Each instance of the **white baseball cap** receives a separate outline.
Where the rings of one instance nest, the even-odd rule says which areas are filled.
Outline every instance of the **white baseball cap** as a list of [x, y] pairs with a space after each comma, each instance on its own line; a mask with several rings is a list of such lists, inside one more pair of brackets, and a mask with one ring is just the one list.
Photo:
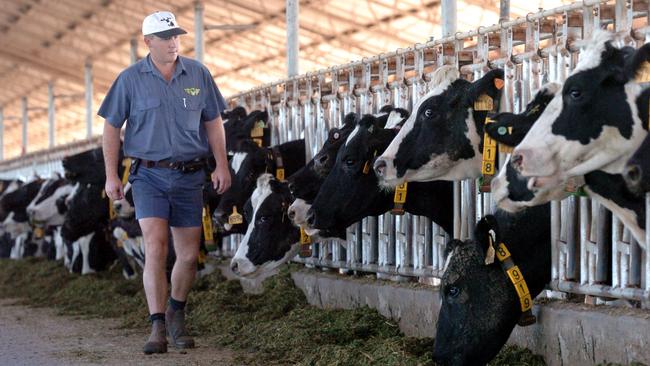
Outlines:
[[157, 11], [144, 18], [142, 25], [142, 35], [155, 35], [161, 38], [167, 38], [173, 36], [187, 33], [185, 30], [179, 27], [175, 17], [171, 12], [163, 11]]

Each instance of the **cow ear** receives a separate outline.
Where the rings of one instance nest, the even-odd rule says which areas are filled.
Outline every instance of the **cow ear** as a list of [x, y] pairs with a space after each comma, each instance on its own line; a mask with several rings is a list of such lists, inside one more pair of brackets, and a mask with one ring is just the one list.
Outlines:
[[466, 244], [462, 241], [457, 239], [451, 239], [445, 246], [445, 247], [443, 255], [445, 258], [451, 253], [458, 247], [465, 245]]
[[363, 128], [367, 129], [370, 133], [373, 133], [377, 128], [377, 123], [378, 125], [377, 118], [374, 116], [369, 114], [365, 114], [367, 115], [364, 115], [359, 123], [359, 125]]
[[353, 129], [356, 125], [358, 121], [357, 114], [353, 112], [347, 114], [344, 118], [344, 123], [341, 129], [350, 128], [348, 129]]
[[496, 243], [500, 242], [498, 223], [496, 219], [493, 215], [485, 215], [477, 224], [475, 230], [475, 237], [477, 242], [481, 248], [483, 253], [488, 253], [492, 241]]
[[[531, 124], [527, 126], [523, 126], [527, 121], [520, 115], [509, 113], [500, 113], [491, 117], [494, 122], [485, 124], [485, 131], [490, 137], [498, 142], [498, 143], [513, 147], [520, 143], [528, 130], [533, 126]], [[520, 133], [514, 134], [516, 128], [519, 131], [527, 130], [522, 134]]]
[[646, 43], [641, 47], [634, 52], [631, 56], [627, 58], [625, 69], [628, 79], [636, 79], [637, 82], [650, 82], [650, 43]]
[[470, 85], [468, 96], [471, 103], [472, 103], [478, 99], [481, 95], [486, 94], [492, 98], [497, 103], [498, 103], [504, 83], [504, 73], [502, 69], [495, 69], [488, 72], [481, 78]]

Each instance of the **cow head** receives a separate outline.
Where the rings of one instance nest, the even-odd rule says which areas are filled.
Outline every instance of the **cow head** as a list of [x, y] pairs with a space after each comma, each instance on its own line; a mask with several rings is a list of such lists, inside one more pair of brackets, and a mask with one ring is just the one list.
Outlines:
[[300, 235], [299, 230], [292, 223], [287, 214], [287, 210], [293, 199], [286, 183], [275, 180], [271, 174], [263, 174], [257, 180], [257, 186], [246, 206], [245, 212], [249, 224], [245, 235], [236, 253], [231, 262], [231, 269], [238, 275], [249, 277], [254, 277], [266, 273], [294, 257], [298, 253]]
[[59, 198], [68, 194], [72, 191], [73, 187], [66, 179], [57, 176], [47, 181], [42, 186], [38, 194], [26, 209], [31, 221], [42, 223], [47, 226], [54, 225], [63, 225], [63, 215], [59, 211], [56, 203]]
[[228, 218], [235, 208], [240, 215], [243, 211], [243, 205], [250, 196], [255, 187], [256, 179], [268, 169], [269, 163], [268, 153], [267, 149], [261, 148], [251, 141], [242, 143], [241, 150], [234, 155], [230, 162], [232, 181], [231, 187], [221, 197], [213, 216], [216, 225], [221, 229], [231, 233], [244, 233], [246, 230], [246, 223], [232, 225], [228, 223]]
[[66, 199], [67, 210], [65, 216], [61, 234], [64, 239], [69, 242], [73, 242], [80, 238], [93, 232], [106, 223], [109, 213], [108, 200], [103, 191], [103, 187], [88, 184], [86, 185], [78, 185]]
[[319, 151], [313, 158], [314, 164], [313, 168], [320, 177], [325, 178], [334, 165], [336, 155], [340, 147], [345, 141], [357, 124], [358, 117], [356, 113], [350, 113], [345, 116], [343, 126], [340, 128], [333, 128], [329, 130], [328, 137]]
[[[536, 297], [550, 279], [550, 209], [548, 204], [528, 209], [519, 214], [513, 215], [498, 210], [496, 216], [487, 215], [476, 225], [476, 240], [461, 241], [455, 240], [448, 243], [446, 249], [446, 260], [440, 288], [441, 298], [441, 306], [438, 318], [433, 357], [437, 364], [446, 365], [479, 365], [486, 364], [498, 353], [509, 337], [521, 314], [521, 305], [515, 289], [493, 253], [488, 253], [489, 236], [496, 237], [496, 243], [504, 242], [511, 253], [513, 260], [523, 273], [532, 298]], [[534, 224], [535, 220], [546, 220], [546, 223]], [[529, 228], [535, 232], [529, 233]]]
[[115, 214], [119, 217], [125, 219], [132, 218], [135, 214], [135, 210], [131, 183], [127, 183], [124, 187], [124, 197], [118, 200], [114, 200], [112, 203]]
[[486, 94], [498, 105], [501, 93], [503, 71], [498, 69], [490, 71], [483, 77], [473, 83], [458, 78], [459, 73], [453, 66], [440, 67], [434, 74], [432, 84], [436, 86], [416, 104], [410, 117], [387, 149], [377, 160], [374, 167], [377, 174], [382, 180], [382, 184], [392, 187], [407, 181], [457, 180], [467, 178], [474, 178], [480, 176], [481, 160], [481, 142], [486, 111], [474, 111], [474, 103], [481, 95]]
[[267, 141], [262, 145], [268, 146], [270, 136], [270, 132], [267, 124], [269, 116], [267, 111], [255, 110], [246, 116], [240, 119], [233, 118], [224, 124], [224, 128], [226, 136], [226, 145], [227, 151], [235, 152], [240, 150], [240, 144], [244, 141], [250, 141], [253, 128], [261, 121], [264, 125], [264, 135]]
[[[535, 206], [556, 199], [563, 199], [567, 194], [562, 186], [558, 186], [546, 188], [536, 188], [528, 186], [530, 179], [520, 175], [510, 163], [510, 157], [508, 157], [503, 167], [492, 181], [492, 197], [499, 207], [510, 212], [516, 212], [528, 207]], [[561, 85], [557, 83], [550, 83], [545, 85], [539, 90], [523, 112], [518, 114], [510, 113], [500, 113], [493, 117], [494, 123], [490, 123], [485, 126], [485, 131], [499, 143], [512, 147], [516, 146], [524, 137], [545, 109], [548, 104], [561, 89]]]
[[558, 185], [569, 177], [583, 175], [592, 171], [601, 170], [613, 174], [621, 173], [625, 163], [647, 134], [646, 126], [648, 121], [648, 92], [633, 80], [636, 73], [646, 60], [650, 60], [650, 45], [646, 45], [635, 52], [631, 47], [617, 48], [613, 45], [614, 34], [598, 31], [582, 52], [579, 63], [564, 84], [561, 93], [557, 94], [523, 140], [514, 150], [512, 162], [523, 176], [533, 177], [532, 186], [540, 187]]
[[101, 147], [66, 157], [61, 161], [65, 172], [65, 177], [71, 181], [76, 182], [80, 182], [84, 184], [104, 185], [106, 179], [102, 148]]
[[14, 212], [13, 219], [17, 222], [26, 222], [28, 219], [26, 208], [38, 193], [44, 181], [41, 179], [37, 179], [24, 184], [12, 191], [6, 191], [2, 196], [0, 203], [0, 219], [4, 220], [10, 212]]
[[378, 203], [378, 198], [390, 195], [390, 191], [378, 189], [378, 179], [372, 171], [372, 165], [376, 157], [383, 152], [394, 137], [398, 126], [405, 121], [396, 122], [403, 115], [398, 111], [392, 111], [394, 118], [388, 117], [393, 123], [384, 127], [383, 122], [373, 115], [365, 115], [348, 137], [345, 143], [339, 149], [334, 166], [321, 187], [308, 214], [308, 223], [311, 228], [307, 233], [312, 234], [311, 229], [330, 229], [334, 227], [346, 227], [366, 216], [380, 214], [388, 210], [386, 199]]

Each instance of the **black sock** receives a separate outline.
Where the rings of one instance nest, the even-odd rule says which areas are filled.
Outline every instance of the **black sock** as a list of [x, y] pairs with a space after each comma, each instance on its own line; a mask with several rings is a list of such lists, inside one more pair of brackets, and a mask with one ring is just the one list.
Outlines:
[[165, 320], [165, 314], [163, 313], [153, 313], [155, 314], [151, 314], [149, 318], [152, 323], [157, 320], [162, 321], [164, 324]]
[[186, 301], [180, 301], [173, 299], [175, 298], [170, 297], [169, 303], [172, 309], [175, 311], [184, 309], [186, 304]]

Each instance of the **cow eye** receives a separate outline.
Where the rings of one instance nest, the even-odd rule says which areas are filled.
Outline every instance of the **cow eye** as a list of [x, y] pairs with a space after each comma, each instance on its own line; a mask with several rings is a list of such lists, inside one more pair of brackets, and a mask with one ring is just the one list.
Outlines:
[[427, 118], [431, 118], [433, 115], [433, 110], [431, 109], [426, 109], [424, 113], [424, 114]]
[[347, 166], [353, 166], [356, 162], [356, 160], [352, 159], [347, 159], [345, 162]]
[[577, 100], [579, 100], [582, 96], [582, 95], [581, 91], [576, 89], [572, 89], [569, 93], [572, 99]]
[[458, 287], [454, 286], [449, 286], [447, 289], [447, 296], [453, 298], [457, 297], [460, 293], [460, 289]]

